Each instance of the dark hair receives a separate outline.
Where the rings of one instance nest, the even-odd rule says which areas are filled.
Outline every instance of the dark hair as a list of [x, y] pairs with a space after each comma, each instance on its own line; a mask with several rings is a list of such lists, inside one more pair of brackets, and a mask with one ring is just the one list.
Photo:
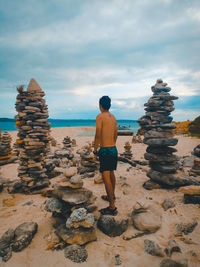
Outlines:
[[101, 105], [104, 110], [109, 110], [111, 106], [111, 99], [107, 96], [102, 96], [99, 100], [99, 104]]

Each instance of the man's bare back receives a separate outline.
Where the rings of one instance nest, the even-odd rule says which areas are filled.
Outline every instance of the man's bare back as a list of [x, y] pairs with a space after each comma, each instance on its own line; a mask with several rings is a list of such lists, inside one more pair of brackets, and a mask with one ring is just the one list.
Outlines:
[[105, 111], [98, 115], [96, 119], [96, 128], [95, 143], [97, 146], [97, 142], [100, 146], [101, 147], [110, 147], [115, 146], [117, 137], [117, 123], [115, 117], [109, 111]]

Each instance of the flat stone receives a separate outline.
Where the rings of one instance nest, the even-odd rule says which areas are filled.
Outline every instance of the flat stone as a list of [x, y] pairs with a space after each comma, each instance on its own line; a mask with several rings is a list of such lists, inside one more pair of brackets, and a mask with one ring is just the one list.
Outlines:
[[58, 187], [54, 189], [53, 195], [57, 196], [58, 197], [64, 201], [70, 204], [71, 205], [76, 205], [85, 203], [89, 201], [89, 200], [92, 196], [92, 192], [89, 190], [83, 188], [79, 189], [72, 190], [70, 189], [59, 189]]
[[187, 204], [200, 204], [200, 194], [193, 194], [195, 195], [188, 194], [184, 194], [184, 203]]
[[124, 232], [127, 230], [128, 226], [128, 219], [122, 219], [116, 218], [116, 220], [113, 216], [107, 215], [101, 215], [99, 219], [98, 218], [97, 226], [103, 233], [111, 237], [119, 236]]
[[145, 144], [150, 145], [157, 146], [155, 145], [161, 146], [165, 145], [166, 146], [174, 146], [178, 143], [178, 139], [176, 138], [147, 138], [149, 139], [144, 138], [143, 141]]
[[73, 262], [78, 263], [85, 262], [87, 260], [88, 254], [85, 248], [82, 247], [78, 245], [74, 244], [69, 246], [64, 249], [64, 256], [69, 259]]
[[90, 242], [94, 241], [97, 239], [96, 234], [96, 232], [94, 228], [89, 228], [67, 229], [65, 225], [63, 224], [64, 225], [59, 225], [56, 230], [56, 233], [65, 243], [70, 244], [74, 244], [83, 245]]
[[149, 153], [158, 154], [172, 154], [172, 153], [177, 151], [178, 150], [172, 147], [164, 146], [148, 146], [146, 151]]
[[144, 156], [145, 159], [150, 161], [157, 162], [161, 162], [172, 163], [177, 161], [177, 159], [176, 155], [172, 155], [168, 156], [169, 155], [163, 155], [162, 153], [162, 155], [150, 153], [145, 153]]
[[198, 194], [200, 195], [200, 186], [195, 185], [195, 186], [193, 185], [189, 185], [191, 186], [185, 186], [178, 189], [178, 192], [181, 192], [185, 194], [192, 195], [197, 195], [195, 194], [199, 195]]
[[12, 255], [12, 251], [10, 246], [14, 239], [14, 230], [10, 228], [11, 229], [9, 229], [1, 236], [0, 241], [0, 256], [4, 262], [8, 261], [10, 259]]
[[173, 165], [175, 164], [165, 164], [167, 163], [163, 164], [158, 162], [150, 162], [150, 166], [153, 170], [163, 173], [175, 173], [178, 168], [178, 165], [177, 164]]
[[173, 133], [169, 131], [158, 131], [160, 132], [156, 131], [150, 130], [146, 132], [145, 131], [144, 138], [169, 138], [173, 137]]
[[200, 185], [200, 182], [197, 180], [191, 177], [181, 177], [181, 174], [177, 173], [178, 174], [168, 174], [162, 173], [154, 170], [150, 170], [147, 172], [147, 176], [155, 182], [159, 183], [160, 184], [166, 185], [174, 187], [178, 187], [186, 185]]
[[144, 246], [145, 252], [146, 252], [151, 255], [154, 256], [164, 257], [165, 255], [163, 249], [157, 244], [153, 241], [146, 239], [144, 240], [145, 248]]

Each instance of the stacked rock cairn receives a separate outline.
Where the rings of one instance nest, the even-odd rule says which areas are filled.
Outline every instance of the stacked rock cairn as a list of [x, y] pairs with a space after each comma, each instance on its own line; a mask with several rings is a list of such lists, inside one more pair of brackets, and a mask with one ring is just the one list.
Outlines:
[[124, 146], [124, 151], [125, 149], [124, 153], [121, 154], [121, 156], [123, 156], [127, 159], [131, 159], [133, 154], [132, 153], [131, 148], [132, 148], [130, 143], [128, 142], [126, 142]]
[[16, 128], [18, 128], [18, 138], [16, 141], [18, 144], [19, 155], [19, 159], [18, 176], [20, 177], [22, 186], [21, 191], [26, 192], [30, 192], [34, 190], [40, 189], [49, 185], [49, 181], [46, 174], [45, 163], [45, 158], [49, 149], [49, 142], [50, 138], [49, 134], [50, 128], [50, 123], [47, 122], [48, 114], [48, 109], [44, 98], [45, 94], [35, 80], [31, 79], [26, 91], [25, 92], [23, 86], [18, 87], [17, 89], [19, 93], [17, 96], [16, 105], [16, 109], [18, 113], [15, 118], [16, 118]]
[[194, 164], [190, 171], [190, 174], [197, 177], [200, 176], [200, 145], [199, 145], [195, 147], [193, 151], [194, 157], [195, 155]]
[[79, 151], [76, 152], [79, 153], [81, 158], [81, 162], [80, 160], [81, 165], [78, 169], [79, 173], [85, 175], [85, 177], [94, 177], [95, 173], [95, 172], [98, 168], [98, 163], [94, 160], [94, 156], [92, 152], [92, 144], [89, 144], [84, 147], [84, 148]]
[[69, 136], [68, 136], [64, 138], [63, 142], [64, 148], [71, 148], [72, 146], [72, 142]]
[[170, 94], [171, 88], [166, 86], [168, 85], [161, 80], [163, 79], [158, 79], [155, 85], [151, 87], [152, 93], [153, 91], [153, 96], [149, 98], [148, 102], [144, 104], [146, 112], [145, 116], [141, 117], [138, 121], [141, 127], [144, 131], [144, 138], [143, 142], [148, 145], [146, 152], [144, 156], [146, 160], [149, 160], [150, 169], [146, 175], [154, 182], [160, 184], [166, 185], [173, 186], [176, 179], [174, 175], [178, 169], [177, 158], [173, 153], [177, 150], [171, 146], [176, 146], [178, 139], [174, 138], [173, 135], [172, 129], [176, 128], [175, 124], [171, 123], [173, 119], [170, 114], [174, 109], [174, 105], [173, 101], [179, 98]]
[[0, 131], [0, 165], [2, 165], [6, 164], [11, 163], [16, 160], [16, 156], [15, 158], [12, 153], [11, 143], [11, 139], [12, 141], [10, 134], [6, 131], [5, 130], [2, 134]]
[[91, 191], [87, 189], [83, 188], [83, 182], [80, 175], [77, 175], [77, 171], [76, 167], [69, 167], [64, 173], [64, 177], [57, 183], [52, 187], [54, 188], [48, 190], [48, 196], [52, 196], [46, 201], [45, 209], [49, 212], [52, 212], [53, 217], [60, 217], [61, 220], [60, 223], [55, 225], [56, 230], [55, 232], [62, 243], [66, 244], [72, 244], [83, 245], [89, 242], [96, 240], [96, 232], [94, 226], [95, 221], [92, 212], [97, 208], [93, 204], [95, 199]]

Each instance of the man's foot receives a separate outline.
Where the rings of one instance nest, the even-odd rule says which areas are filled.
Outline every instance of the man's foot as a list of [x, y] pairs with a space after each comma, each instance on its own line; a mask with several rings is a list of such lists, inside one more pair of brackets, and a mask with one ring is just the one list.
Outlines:
[[112, 209], [109, 207], [101, 209], [98, 211], [103, 215], [109, 215], [116, 216], [118, 213], [116, 206], [114, 209]]
[[[106, 201], [110, 201], [109, 200], [107, 195], [102, 195], [101, 198]], [[116, 199], [115, 195], [114, 197], [114, 201]]]

